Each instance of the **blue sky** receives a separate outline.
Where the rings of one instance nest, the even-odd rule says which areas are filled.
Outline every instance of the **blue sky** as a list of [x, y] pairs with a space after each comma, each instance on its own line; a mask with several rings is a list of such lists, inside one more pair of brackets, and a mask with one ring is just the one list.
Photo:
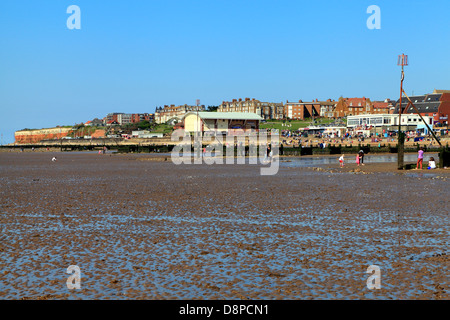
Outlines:
[[[156, 106], [168, 104], [195, 104], [196, 98], [206, 105], [217, 105], [226, 100], [246, 97], [278, 102], [346, 97], [368, 97], [374, 100], [397, 99], [399, 95], [400, 68], [396, 65], [398, 54], [409, 54], [410, 66], [406, 67], [406, 93], [424, 94], [436, 89], [450, 89], [450, 22], [448, 15], [450, 4], [449, 0], [419, 1], [340, 0], [333, 1], [239, 0], [178, 1], [164, 0], [105, 1], [93, 0], [1, 0], [0, 5], [0, 130], [4, 143], [14, 142], [14, 130], [69, 125], [103, 117], [110, 112], [154, 112]], [[81, 8], [81, 30], [68, 30], [66, 8], [74, 4]], [[378, 5], [381, 10], [381, 30], [369, 30], [365, 24], [370, 15], [366, 11], [369, 5]]]

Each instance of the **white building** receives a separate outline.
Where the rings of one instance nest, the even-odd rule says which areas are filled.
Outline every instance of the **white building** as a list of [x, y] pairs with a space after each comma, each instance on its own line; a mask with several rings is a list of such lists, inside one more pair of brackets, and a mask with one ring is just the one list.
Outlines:
[[[376, 132], [381, 132], [382, 130], [391, 131], [397, 131], [399, 122], [399, 114], [374, 114], [372, 115], [363, 115], [347, 116], [347, 129], [353, 131], [360, 130], [364, 130], [375, 129]], [[416, 130], [419, 126], [419, 128], [426, 127], [419, 115], [415, 114], [401, 114], [401, 120], [402, 130]], [[428, 125], [432, 129], [433, 127], [433, 116], [423, 116], [423, 118]]]
[[158, 138], [163, 137], [163, 133], [159, 133], [151, 132], [147, 130], [138, 130], [136, 131], [132, 131], [132, 133], [131, 137], [136, 138]]

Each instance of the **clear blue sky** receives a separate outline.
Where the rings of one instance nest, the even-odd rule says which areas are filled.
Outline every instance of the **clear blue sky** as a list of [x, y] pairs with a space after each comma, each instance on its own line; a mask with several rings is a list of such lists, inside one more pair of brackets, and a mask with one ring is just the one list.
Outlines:
[[[156, 106], [167, 104], [195, 104], [196, 98], [206, 105], [218, 105], [224, 100], [247, 97], [274, 102], [349, 97], [368, 97], [375, 101], [387, 98], [397, 99], [399, 95], [400, 68], [396, 66], [398, 54], [409, 54], [410, 66], [406, 67], [406, 93], [422, 94], [437, 89], [450, 89], [450, 20], [448, 16], [450, 5], [448, 0], [421, 1], [341, 0], [292, 1], [280, 0], [207, 0], [203, 1], [139, 0], [120, 1], [78, 0], [0, 0], [0, 129], [4, 143], [13, 142], [14, 130], [69, 125], [103, 117], [110, 112], [154, 112]], [[66, 8], [73, 3], [81, 8], [81, 30], [68, 30]], [[368, 5], [381, 7], [381, 30], [369, 30], [366, 26]]]

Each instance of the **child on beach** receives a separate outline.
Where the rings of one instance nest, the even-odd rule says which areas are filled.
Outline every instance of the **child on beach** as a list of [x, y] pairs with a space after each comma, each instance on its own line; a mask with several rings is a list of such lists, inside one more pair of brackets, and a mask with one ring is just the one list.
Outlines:
[[428, 163], [428, 167], [429, 171], [431, 169], [436, 169], [436, 165], [434, 157], [430, 157], [430, 159]]
[[359, 154], [359, 161], [362, 166], [364, 166], [364, 152], [362, 149], [360, 150], [358, 156]]
[[356, 156], [356, 163], [358, 167], [360, 164], [360, 156], [358, 153]]
[[418, 157], [417, 162], [416, 169], [419, 169], [419, 165], [420, 165], [420, 169], [422, 169], [423, 161], [423, 156], [424, 152], [422, 147], [420, 147], [418, 153]]
[[339, 159], [340, 165], [340, 167], [344, 167], [344, 155], [343, 153]]

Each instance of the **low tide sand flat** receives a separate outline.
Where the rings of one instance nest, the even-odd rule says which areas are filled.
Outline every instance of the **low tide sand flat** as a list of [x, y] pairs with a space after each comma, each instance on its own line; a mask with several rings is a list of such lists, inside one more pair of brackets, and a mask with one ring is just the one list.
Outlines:
[[[290, 162], [280, 163], [279, 173], [273, 176], [260, 176], [260, 165], [175, 165], [169, 161], [133, 161], [150, 155], [106, 155], [75, 153], [55, 153], [59, 161], [51, 162], [52, 153], [1, 153], [0, 158], [0, 224], [1, 228], [0, 299], [316, 299], [449, 299], [448, 282], [449, 170], [395, 171], [395, 164], [368, 164], [355, 172], [356, 165], [340, 168], [338, 163], [319, 167], [289, 167]], [[369, 290], [366, 286], [369, 265], [378, 265], [381, 271], [382, 290]], [[81, 270], [81, 290], [68, 290], [66, 268], [77, 264]]]

